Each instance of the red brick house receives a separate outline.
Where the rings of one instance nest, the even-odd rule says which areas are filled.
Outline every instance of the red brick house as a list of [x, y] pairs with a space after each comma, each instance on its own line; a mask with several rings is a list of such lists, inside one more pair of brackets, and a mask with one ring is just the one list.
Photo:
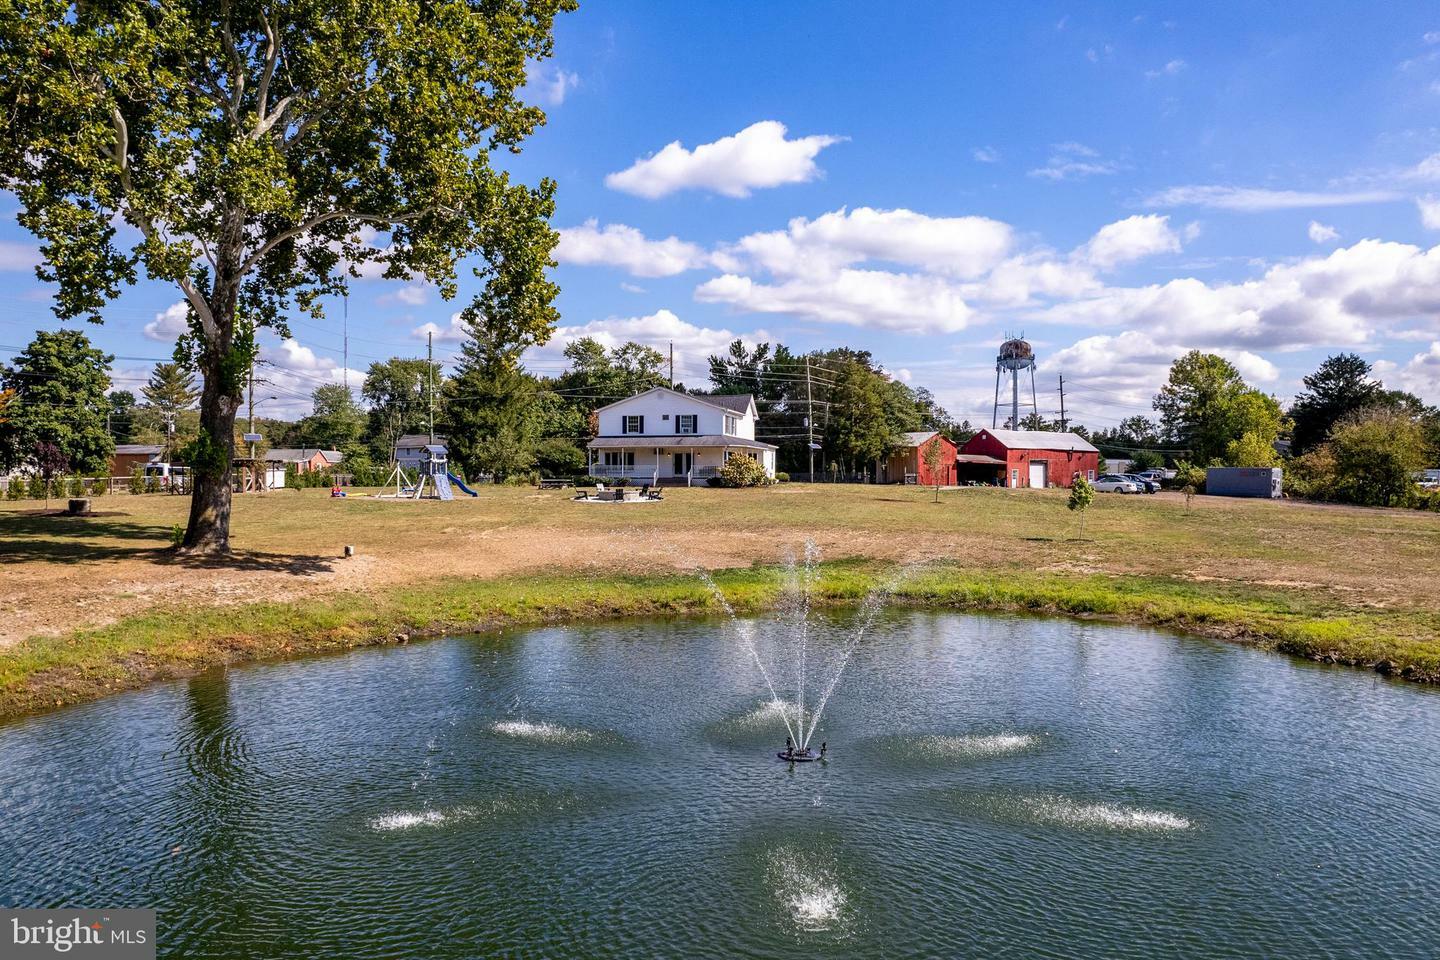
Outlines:
[[960, 463], [984, 464], [985, 468], [998, 474], [1003, 485], [1014, 488], [1027, 487], [1071, 487], [1076, 474], [1092, 481], [1096, 478], [1100, 456], [1098, 449], [1076, 434], [1045, 431], [1022, 431], [995, 429], [983, 429], [960, 447], [958, 459]]
[[[950, 486], [956, 483], [956, 448], [954, 444], [936, 431], [903, 433], [903, 444], [892, 451], [890, 455], [879, 462], [877, 483], [917, 483], [922, 486]], [[925, 461], [926, 447], [937, 438], [941, 446], [938, 470], [938, 477], [932, 474]]]

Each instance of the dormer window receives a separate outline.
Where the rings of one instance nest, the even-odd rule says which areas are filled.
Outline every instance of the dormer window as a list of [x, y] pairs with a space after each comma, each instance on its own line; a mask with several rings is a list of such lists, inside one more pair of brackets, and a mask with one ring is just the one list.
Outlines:
[[675, 420], [675, 432], [678, 434], [686, 434], [693, 435], [698, 433], [698, 415], [690, 414], [692, 415], [676, 415]]
[[622, 421], [622, 433], [627, 434], [644, 434], [644, 419], [643, 415], [625, 415]]
[[724, 419], [724, 432], [728, 435], [737, 435], [739, 421], [738, 417], [730, 415], [726, 415]]

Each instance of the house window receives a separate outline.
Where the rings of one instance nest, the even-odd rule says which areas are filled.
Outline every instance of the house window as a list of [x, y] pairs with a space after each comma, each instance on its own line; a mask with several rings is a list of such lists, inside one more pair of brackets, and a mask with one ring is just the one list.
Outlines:
[[698, 415], [677, 415], [675, 418], [675, 432], [678, 434], [696, 434], [698, 431]]
[[1088, 469], [1087, 472], [1087, 479], [1094, 482], [1096, 473], [1094, 469]]
[[605, 451], [603, 455], [603, 465], [607, 467], [616, 467], [633, 468], [635, 461], [635, 455], [633, 451]]
[[644, 419], [643, 415], [627, 415], [623, 417], [622, 429], [622, 433], [629, 434], [644, 434]]
[[738, 434], [738, 427], [739, 421], [736, 416], [726, 415], [724, 419], [724, 432], [728, 435], [734, 435]]

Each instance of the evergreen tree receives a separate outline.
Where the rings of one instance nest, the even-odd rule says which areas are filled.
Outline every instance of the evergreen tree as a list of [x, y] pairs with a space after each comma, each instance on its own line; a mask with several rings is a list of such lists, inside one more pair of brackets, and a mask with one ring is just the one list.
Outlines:
[[85, 334], [71, 329], [40, 333], [16, 358], [13, 366], [0, 366], [0, 388], [12, 392], [0, 425], [0, 465], [11, 468], [34, 460], [37, 444], [53, 445], [70, 469], [89, 475], [107, 475], [114, 443], [105, 425], [110, 402], [106, 395], [111, 383], [108, 371], [113, 358], [93, 347]]
[[179, 421], [181, 412], [191, 410], [200, 393], [195, 389], [194, 375], [175, 362], [157, 363], [141, 393], [146, 405], [138, 412], [138, 427], [148, 435], [156, 435], [168, 439], [179, 433]]
[[1293, 422], [1292, 453], [1299, 455], [1311, 450], [1326, 439], [1337, 422], [1349, 414], [1376, 404], [1383, 392], [1382, 385], [1371, 378], [1371, 365], [1356, 354], [1340, 354], [1326, 359], [1315, 372], [1303, 378], [1305, 391], [1297, 395], [1288, 413]]

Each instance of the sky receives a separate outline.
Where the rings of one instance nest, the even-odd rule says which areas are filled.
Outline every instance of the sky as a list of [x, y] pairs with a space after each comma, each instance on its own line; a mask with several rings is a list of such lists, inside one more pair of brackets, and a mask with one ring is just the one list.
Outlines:
[[[1040, 412], [1055, 416], [1063, 374], [1067, 416], [1096, 429], [1145, 413], [1173, 358], [1194, 347], [1227, 356], [1254, 385], [1287, 402], [1326, 355], [1349, 350], [1367, 358], [1384, 381], [1440, 404], [1440, 8], [1426, 4], [1312, 3], [1176, 4], [696, 4], [584, 0], [557, 24], [555, 57], [532, 68], [528, 93], [550, 120], [505, 167], [523, 180], [556, 179], [560, 326], [551, 342], [526, 356], [533, 373], [559, 373], [564, 343], [589, 334], [612, 346], [633, 338], [676, 353], [676, 379], [703, 387], [707, 356], [737, 337], [808, 349], [867, 348], [892, 377], [931, 389], [956, 418], [991, 422], [996, 348], [1010, 334], [1034, 344]], [[430, 284], [361, 280], [322, 322], [296, 317], [291, 341], [265, 335], [267, 416], [304, 414], [314, 385], [345, 380], [342, 327], [349, 330], [349, 383], [356, 388], [372, 360], [424, 354], [427, 331], [446, 362], [458, 349], [457, 311], [474, 294], [473, 282], [447, 303]], [[116, 358], [116, 386], [137, 390], [153, 358], [167, 358], [185, 314], [173, 287], [144, 280], [105, 310], [105, 325], [87, 331]], [[0, 196], [0, 359], [54, 321], [48, 289], [34, 277], [36, 242], [14, 223], [15, 198]]]

